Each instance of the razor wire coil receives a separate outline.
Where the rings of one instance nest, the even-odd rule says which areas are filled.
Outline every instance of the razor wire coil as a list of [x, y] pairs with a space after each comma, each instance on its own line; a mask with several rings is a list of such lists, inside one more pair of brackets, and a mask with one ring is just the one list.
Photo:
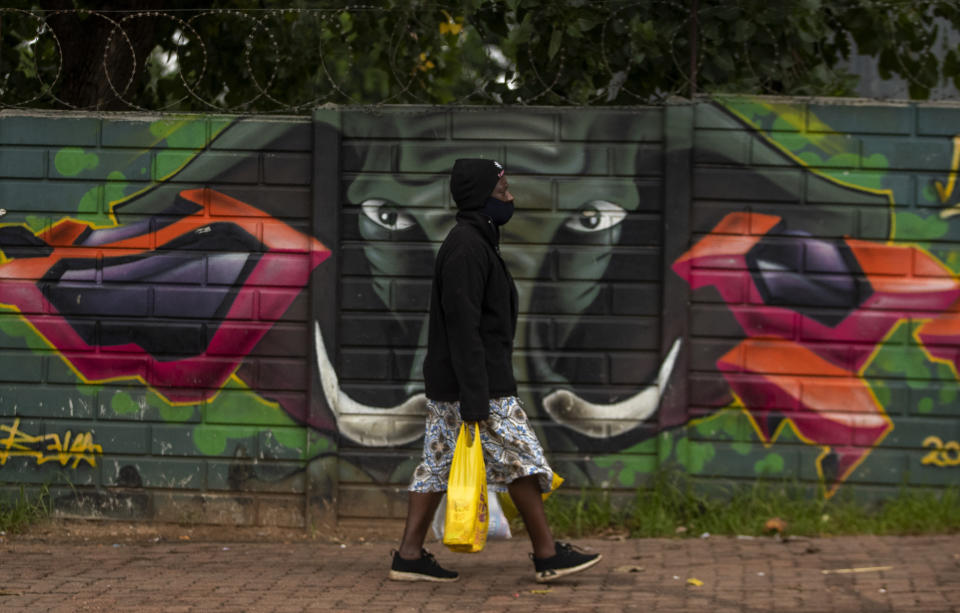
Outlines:
[[[413, 12], [367, 4], [356, 4], [338, 8], [109, 10], [67, 9], [47, 11], [0, 7], [0, 109], [129, 110], [143, 112], [305, 113], [325, 104], [378, 105], [396, 103], [468, 105], [489, 104], [649, 105], [699, 92], [714, 93], [784, 94], [781, 84], [789, 78], [799, 81], [813, 68], [793, 62], [796, 50], [784, 45], [770, 26], [760, 23], [755, 40], [742, 40], [742, 81], [750, 91], [733, 91], [705, 70], [708, 57], [694, 27], [726, 12], [719, 21], [731, 22], [730, 11], [746, 11], [739, 2], [693, 10], [681, 0], [610, 0], [596, 4], [606, 12], [597, 30], [596, 73], [589, 76], [602, 86], [574, 97], [561, 85], [576, 69], [577, 59], [564, 47], [546, 60], [532, 45], [516, 55], [526, 60], [516, 65], [498, 65], [491, 50], [501, 34], [485, 30], [482, 23], [459, 24], [461, 36], [467, 25], [483, 45], [486, 58], [463, 60], [461, 74], [448, 75], [449, 91], [430, 83], [434, 53], [447, 53], [452, 42], [434, 31], [437, 22], [424, 22]], [[109, 95], [82, 105], [63, 94], [67, 48], [62, 33], [79, 31], [67, 22], [90, 26], [95, 21], [105, 27], [98, 75]], [[654, 49], [672, 68], [654, 91], [642, 91], [636, 87], [647, 56], [628, 35], [630, 11], [670, 11], [676, 18], [662, 48]], [[932, 82], [930, 75], [916, 74], [901, 55], [893, 54], [905, 83], [931, 90], [931, 100], [960, 99], [956, 88]], [[389, 20], [384, 40], [366, 41], [347, 24], [355, 17]], [[824, 60], [816, 65], [824, 81], [841, 80], [845, 74], [827, 61], [823, 46], [812, 43]], [[147, 22], [158, 39], [142, 42], [132, 33], [136, 22]], [[231, 56], [217, 32], [229, 32], [243, 49]], [[757, 65], [749, 45], [769, 46], [766, 66]], [[298, 48], [293, 32], [308, 34], [309, 48]], [[456, 13], [452, 7], [440, 4], [424, 6], [449, 16]], [[372, 57], [371, 46], [386, 44], [384, 55]], [[891, 37], [896, 30], [888, 17], [884, 34]], [[934, 7], [937, 0], [925, 0], [914, 5]], [[158, 66], [157, 48], [168, 61]], [[904, 0], [887, 0], [889, 6], [904, 5]], [[770, 73], [769, 66], [781, 67], [782, 73]], [[311, 74], [290, 74], [294, 67]], [[428, 50], [416, 55], [416, 43]]]

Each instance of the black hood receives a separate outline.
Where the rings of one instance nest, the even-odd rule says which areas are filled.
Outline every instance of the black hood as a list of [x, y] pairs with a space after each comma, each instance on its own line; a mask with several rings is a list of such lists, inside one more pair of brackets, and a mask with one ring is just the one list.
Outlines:
[[503, 173], [503, 168], [497, 161], [482, 159], [456, 159], [451, 174], [451, 193], [459, 210], [463, 211], [478, 210], [482, 208], [486, 200], [495, 187]]

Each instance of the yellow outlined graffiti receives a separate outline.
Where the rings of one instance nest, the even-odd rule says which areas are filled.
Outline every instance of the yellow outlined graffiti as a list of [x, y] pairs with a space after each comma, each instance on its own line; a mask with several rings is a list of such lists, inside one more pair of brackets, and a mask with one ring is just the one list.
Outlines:
[[[950, 169], [946, 186], [941, 181], [934, 181], [934, 186], [938, 195], [941, 204], [947, 204], [955, 189], [958, 169], [960, 165], [960, 135], [954, 137], [953, 142], [953, 151]], [[941, 211], [939, 215], [941, 219], [946, 219], [956, 215], [960, 214], [960, 204], [956, 204]]]
[[[109, 209], [108, 215], [113, 223], [100, 225], [73, 215], [66, 215], [42, 231], [49, 232], [60, 224], [73, 223], [86, 225], [92, 230], [116, 227], [120, 225], [115, 212], [116, 207], [132, 200], [162, 185], [185, 168], [227, 128], [237, 122], [233, 119], [225, 122], [218, 126], [208, 128], [204, 147], [191, 152], [177, 167], [133, 193], [108, 203]], [[121, 381], [137, 381], [155, 393], [171, 406], [186, 406], [199, 403], [195, 400], [185, 401], [174, 401], [166, 398], [161, 390], [152, 386], [140, 375], [123, 375], [112, 377], [90, 379], [81, 373], [66, 356], [60, 353], [60, 349], [46, 338], [36, 327], [17, 305], [0, 302], [0, 309], [6, 309], [18, 315], [21, 322], [27, 325], [63, 362], [84, 384], [100, 384]], [[153, 122], [166, 124], [165, 129], [157, 133], [147, 147], [131, 155], [130, 160], [149, 154], [158, 144], [197, 119], [187, 116], [175, 117], [170, 121]], [[0, 224], [0, 227], [21, 226], [34, 233], [28, 223], [18, 223]], [[0, 250], [0, 266], [13, 260]], [[236, 373], [239, 364], [228, 377], [239, 381], [239, 377]], [[264, 400], [270, 406], [277, 404]]]
[[[889, 236], [884, 244], [901, 246], [905, 243], [894, 241], [896, 234], [893, 190], [867, 187], [835, 177], [829, 173], [810, 165], [732, 105], [724, 105], [724, 109], [740, 119], [768, 144], [790, 159], [799, 167], [814, 175], [843, 187], [884, 196], [891, 211]], [[733, 401], [729, 407], [741, 410], [765, 448], [770, 448], [787, 426], [806, 445], [821, 447], [821, 452], [816, 460], [816, 470], [821, 482], [825, 477], [822, 462], [832, 450], [832, 445], [824, 445], [803, 435], [792, 419], [785, 417], [767, 437], [754, 415], [739, 396], [731, 390]], [[959, 380], [955, 361], [934, 356], [918, 336], [922, 326], [916, 324], [929, 320], [903, 318], [895, 323], [876, 345], [857, 371], [851, 374], [852, 378], [867, 381], [867, 371], [889, 338], [903, 325], [913, 325], [912, 338], [931, 362], [947, 364]], [[957, 176], [960, 171], [960, 134], [952, 138], [953, 148], [950, 168], [945, 182], [933, 181], [940, 203], [946, 206], [953, 201], [953, 205], [940, 211], [940, 218], [944, 219], [960, 214], [960, 205], [958, 201]], [[882, 434], [865, 449], [865, 453], [837, 477], [832, 485], [827, 483], [826, 497], [830, 497], [836, 490], [863, 462], [874, 448], [880, 444], [894, 428], [894, 424], [872, 385], [867, 384], [867, 390], [878, 415], [887, 425]], [[922, 463], [939, 466], [960, 466], [960, 451], [955, 440], [945, 443], [934, 437], [929, 437], [923, 443], [924, 447], [933, 447]], [[957, 276], [923, 245], [911, 245], [941, 268], [943, 277], [953, 281]], [[799, 130], [803, 130], [805, 117], [800, 113], [786, 113], [781, 107], [777, 116]], [[828, 132], [830, 128], [811, 115], [808, 120], [817, 123], [817, 130]], [[836, 152], [840, 151], [832, 141], [820, 142], [822, 148]], [[772, 109], [774, 105], [764, 105]]]
[[38, 465], [55, 461], [64, 466], [72, 462], [71, 468], [77, 468], [81, 461], [87, 462], [92, 467], [96, 467], [96, 456], [103, 453], [102, 446], [93, 442], [92, 432], [74, 434], [68, 430], [62, 435], [55, 433], [38, 436], [28, 434], [20, 430], [20, 419], [16, 418], [12, 425], [0, 425], [0, 435], [7, 434], [6, 438], [0, 438], [0, 466], [4, 466], [10, 457], [26, 457], [35, 459]]
[[[732, 114], [765, 140], [768, 144], [776, 149], [793, 161], [801, 168], [820, 178], [845, 188], [887, 197], [890, 213], [890, 230], [887, 244], [893, 244], [893, 238], [896, 234], [896, 218], [893, 212], [895, 205], [894, 191], [889, 188], [882, 189], [868, 187], [840, 179], [818, 168], [811, 166], [773, 137], [765, 130], [756, 125], [751, 119], [731, 105], [723, 105], [724, 109]], [[803, 126], [803, 120], [798, 120], [795, 115], [788, 113], [780, 113], [779, 117], [800, 130]], [[820, 122], [814, 115], [812, 121], [818, 129], [826, 132], [830, 130], [828, 125]], [[827, 144], [825, 149], [829, 151], [838, 152], [838, 147]], [[766, 104], [767, 108], [783, 105], [772, 105]]]
[[[846, 188], [868, 193], [885, 196], [892, 208], [894, 204], [894, 197], [893, 190], [889, 188], [882, 189], [863, 186], [851, 181], [847, 181], [833, 176], [816, 167], [810, 165], [773, 137], [765, 130], [757, 126], [745, 115], [736, 109], [729, 106], [722, 107], [734, 115], [755, 132], [764, 138], [767, 143], [774, 147], [796, 163], [800, 167], [813, 174], [825, 180]], [[818, 128], [822, 130], [830, 129], [826, 124], [817, 122]], [[798, 125], [795, 119], [788, 122], [792, 125]], [[827, 147], [828, 150], [832, 149], [836, 151], [836, 147]]]
[[931, 435], [926, 438], [923, 442], [923, 448], [932, 448], [924, 457], [920, 463], [924, 465], [934, 465], [940, 467], [953, 467], [960, 466], [960, 444], [956, 441], [948, 441], [945, 443], [939, 436]]
[[[65, 356], [59, 352], [58, 348], [45, 337], [22, 313], [16, 305], [0, 303], [0, 309], [7, 309], [20, 316], [20, 322], [28, 326], [38, 339], [51, 349], [54, 355], [85, 385], [101, 385], [115, 382], [134, 381], [142, 384], [144, 388], [157, 395], [162, 401], [170, 406], [178, 407], [203, 404], [203, 400], [175, 401], [166, 397], [161, 388], [154, 387], [143, 377], [139, 375], [122, 375], [104, 378], [88, 378]], [[241, 365], [238, 365], [225, 380], [224, 384], [204, 400], [207, 404], [214, 402], [220, 394], [231, 383], [241, 390], [253, 392], [257, 401], [261, 404], [276, 409], [281, 409], [279, 402], [269, 400], [256, 393], [238, 374]]]

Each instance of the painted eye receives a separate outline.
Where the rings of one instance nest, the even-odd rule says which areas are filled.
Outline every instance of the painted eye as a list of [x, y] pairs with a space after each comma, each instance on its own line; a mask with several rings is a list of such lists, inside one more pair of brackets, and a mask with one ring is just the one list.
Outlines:
[[414, 218], [410, 215], [401, 211], [398, 207], [387, 201], [380, 199], [370, 199], [362, 202], [362, 209], [365, 216], [378, 225], [389, 230], [404, 230], [411, 227], [415, 224]]
[[608, 229], [620, 223], [626, 216], [626, 211], [616, 204], [602, 200], [593, 200], [584, 205], [579, 211], [570, 216], [564, 224], [566, 228], [579, 232], [596, 232]]

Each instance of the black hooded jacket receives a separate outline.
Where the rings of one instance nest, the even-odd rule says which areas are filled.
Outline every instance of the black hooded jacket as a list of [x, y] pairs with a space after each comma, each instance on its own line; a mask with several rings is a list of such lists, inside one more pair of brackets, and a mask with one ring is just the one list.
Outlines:
[[499, 165], [489, 160], [457, 160], [451, 178], [451, 190], [458, 207], [457, 222], [445, 239], [438, 253], [435, 266], [430, 307], [427, 353], [423, 365], [426, 397], [439, 401], [459, 401], [461, 417], [464, 421], [486, 420], [489, 416], [489, 399], [517, 394], [512, 365], [512, 348], [518, 313], [518, 298], [513, 280], [499, 253], [499, 231], [490, 218], [479, 212], [503, 171]]

